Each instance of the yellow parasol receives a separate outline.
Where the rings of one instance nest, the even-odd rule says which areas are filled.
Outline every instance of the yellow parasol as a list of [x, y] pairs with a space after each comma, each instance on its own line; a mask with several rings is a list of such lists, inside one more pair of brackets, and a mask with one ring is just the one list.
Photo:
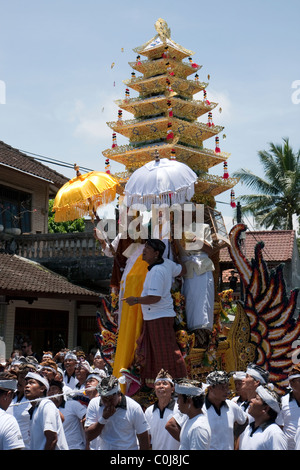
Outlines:
[[56, 213], [54, 218], [55, 222], [71, 221], [88, 215], [93, 219], [98, 218], [96, 212], [99, 206], [113, 202], [116, 196], [118, 181], [108, 173], [93, 171], [83, 174], [79, 173], [79, 167], [74, 165], [77, 175], [60, 188], [56, 195], [53, 206], [53, 211]]

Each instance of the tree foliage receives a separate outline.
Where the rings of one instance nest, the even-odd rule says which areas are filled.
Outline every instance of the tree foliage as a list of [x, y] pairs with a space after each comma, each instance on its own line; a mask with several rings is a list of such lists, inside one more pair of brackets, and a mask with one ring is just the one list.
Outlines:
[[54, 221], [54, 217], [55, 213], [52, 211], [53, 207], [54, 200], [52, 198], [50, 201], [49, 199], [48, 220], [48, 233], [66, 233], [83, 232], [85, 228], [85, 223], [83, 218], [77, 219], [73, 221], [60, 222], [56, 222]]
[[300, 216], [300, 150], [295, 154], [290, 146], [288, 138], [283, 138], [283, 145], [270, 143], [269, 151], [259, 151], [258, 155], [264, 171], [264, 177], [259, 177], [251, 171], [246, 169], [241, 169], [235, 172], [233, 175], [255, 192], [249, 195], [243, 195], [239, 198], [242, 204], [242, 211], [246, 214], [251, 214], [260, 225], [273, 230], [289, 230], [293, 229], [293, 215]]

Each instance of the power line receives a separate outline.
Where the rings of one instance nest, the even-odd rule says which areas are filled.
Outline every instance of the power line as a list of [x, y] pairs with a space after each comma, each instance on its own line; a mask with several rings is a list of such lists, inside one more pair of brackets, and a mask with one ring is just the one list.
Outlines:
[[[19, 149], [19, 151], [34, 156], [36, 160], [42, 161], [48, 163], [54, 164], [56, 165], [74, 169], [74, 164], [73, 164], [56, 159], [31, 152]], [[92, 169], [80, 166], [81, 169], [89, 172], [90, 171], [95, 171]]]

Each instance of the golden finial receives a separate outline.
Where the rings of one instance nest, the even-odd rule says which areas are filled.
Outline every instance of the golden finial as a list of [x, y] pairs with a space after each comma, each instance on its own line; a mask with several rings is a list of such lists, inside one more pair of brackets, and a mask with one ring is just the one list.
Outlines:
[[155, 28], [159, 35], [162, 39], [166, 38], [170, 38], [171, 34], [171, 31], [166, 21], [161, 18], [159, 18], [156, 22], [155, 24]]

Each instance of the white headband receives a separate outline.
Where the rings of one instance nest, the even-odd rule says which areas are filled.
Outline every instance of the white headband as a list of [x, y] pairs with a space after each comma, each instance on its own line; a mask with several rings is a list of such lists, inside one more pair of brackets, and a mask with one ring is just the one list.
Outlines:
[[156, 378], [154, 382], [154, 384], [161, 381], [165, 381], [169, 382], [174, 385], [174, 384], [173, 380], [167, 377], [159, 377], [161, 378]]
[[194, 386], [192, 386], [188, 384], [175, 384], [175, 392], [178, 394], [190, 396], [201, 396], [204, 392], [204, 390], [202, 388]]
[[263, 385], [267, 383], [260, 373], [256, 370], [252, 368], [248, 368], [246, 372], [249, 375], [260, 382]]
[[40, 382], [46, 387], [47, 391], [49, 391], [49, 381], [44, 377], [37, 373], [30, 372], [26, 375], [25, 379], [27, 379], [31, 378]]
[[278, 413], [280, 412], [280, 407], [278, 402], [271, 393], [269, 393], [267, 389], [261, 385], [257, 387], [256, 392], [265, 403], [271, 408]]
[[300, 374], [294, 374], [288, 377], [288, 379], [289, 381], [295, 379], [296, 378], [300, 378]]
[[15, 379], [2, 379], [4, 380], [0, 380], [0, 389], [9, 390], [13, 390], [14, 392], [17, 388], [17, 380]]

